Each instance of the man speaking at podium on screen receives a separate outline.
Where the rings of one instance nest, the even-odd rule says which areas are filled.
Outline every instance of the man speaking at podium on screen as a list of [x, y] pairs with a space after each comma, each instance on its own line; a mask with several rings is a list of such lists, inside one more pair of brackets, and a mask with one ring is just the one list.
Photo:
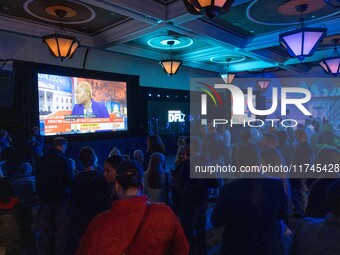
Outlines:
[[72, 115], [75, 115], [84, 116], [84, 118], [108, 118], [110, 117], [108, 111], [106, 107], [103, 103], [97, 102], [92, 98], [92, 90], [91, 85], [87, 82], [80, 82], [77, 86], [75, 92], [75, 97], [77, 102], [74, 106], [72, 111]]

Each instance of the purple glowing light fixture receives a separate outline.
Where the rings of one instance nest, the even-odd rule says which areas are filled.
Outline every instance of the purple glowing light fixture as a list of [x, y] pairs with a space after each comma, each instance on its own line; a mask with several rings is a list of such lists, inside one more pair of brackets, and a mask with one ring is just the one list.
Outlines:
[[335, 45], [333, 52], [328, 58], [324, 58], [323, 60], [319, 62], [320, 66], [323, 68], [326, 73], [332, 75], [336, 77], [337, 76], [340, 74], [340, 54], [337, 49], [337, 44], [339, 43], [340, 39], [336, 38], [337, 39], [333, 39], [332, 41]]
[[296, 6], [296, 10], [300, 13], [300, 22], [298, 26], [295, 30], [289, 32], [283, 33], [279, 35], [279, 41], [282, 46], [287, 50], [288, 54], [292, 57], [297, 57], [301, 62], [307, 56], [313, 55], [320, 43], [322, 39], [326, 36], [327, 28], [317, 28], [305, 27], [304, 23], [304, 19], [302, 17], [303, 12], [307, 11], [308, 5], [306, 4], [303, 4]]

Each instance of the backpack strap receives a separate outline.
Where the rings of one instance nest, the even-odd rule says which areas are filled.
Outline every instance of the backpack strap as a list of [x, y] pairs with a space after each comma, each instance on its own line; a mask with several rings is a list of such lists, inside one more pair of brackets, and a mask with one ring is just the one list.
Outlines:
[[128, 255], [128, 253], [130, 250], [134, 242], [138, 236], [140, 231], [144, 224], [150, 212], [151, 206], [151, 202], [147, 202], [147, 204], [143, 217], [138, 226], [135, 234], [132, 240], [131, 241], [121, 254], [122, 255]]

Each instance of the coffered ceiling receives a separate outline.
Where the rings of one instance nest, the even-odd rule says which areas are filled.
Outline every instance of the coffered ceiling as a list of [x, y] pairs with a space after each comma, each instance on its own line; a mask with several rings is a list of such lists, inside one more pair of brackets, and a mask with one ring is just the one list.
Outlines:
[[[80, 39], [82, 47], [94, 48], [106, 51], [117, 52], [157, 61], [167, 57], [169, 47], [166, 40], [176, 40], [173, 50], [175, 57], [181, 59], [185, 66], [221, 73], [226, 69], [227, 63], [226, 59], [230, 58], [230, 71], [243, 72], [265, 68], [280, 70], [284, 69], [294, 72], [307, 72], [324, 57], [331, 54], [333, 47], [328, 38], [313, 56], [307, 58], [302, 62], [297, 59], [291, 59], [283, 48], [279, 46], [278, 35], [282, 32], [291, 30], [297, 27], [300, 16], [292, 6], [302, 3], [306, 3], [313, 7], [304, 14], [306, 26], [317, 27], [326, 27], [328, 36], [334, 36], [340, 33], [340, 8], [335, 8], [328, 5], [322, 0], [235, 0], [229, 12], [210, 20], [200, 15], [190, 15], [185, 7], [182, 0], [83, 0], [76, 1], [55, 0], [0, 0], [0, 30], [21, 34], [30, 37], [39, 37], [43, 34], [53, 33], [60, 24], [60, 19], [54, 11], [61, 8], [67, 11], [67, 16], [62, 19], [62, 26], [70, 33], [76, 34]], [[282, 8], [284, 2], [293, 2], [286, 5]]]

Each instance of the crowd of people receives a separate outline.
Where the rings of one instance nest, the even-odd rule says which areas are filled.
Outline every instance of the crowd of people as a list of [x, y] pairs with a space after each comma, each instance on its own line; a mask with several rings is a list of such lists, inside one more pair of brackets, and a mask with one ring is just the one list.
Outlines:
[[[235, 255], [246, 255], [250, 254], [269, 255], [340, 254], [340, 246], [336, 239], [340, 232], [340, 187], [338, 167], [340, 163], [339, 138], [330, 124], [307, 119], [305, 123], [294, 129], [273, 127], [244, 129], [240, 132], [239, 138], [232, 142], [232, 134], [227, 125], [201, 125], [200, 132], [189, 137], [179, 137], [177, 151], [173, 169], [166, 171], [165, 147], [160, 136], [154, 134], [147, 137], [147, 151], [137, 150], [132, 155], [124, 154], [114, 146], [103, 163], [98, 162], [96, 151], [88, 145], [80, 149], [78, 159], [82, 166], [81, 170], [76, 168], [75, 161], [67, 156], [68, 141], [63, 137], [57, 137], [52, 140], [51, 149], [43, 150], [44, 141], [35, 127], [28, 142], [31, 147], [29, 162], [16, 162], [9, 132], [0, 130], [1, 147], [0, 212], [0, 248], [4, 248], [7, 254], [75, 254], [79, 255], [102, 254], [190, 254], [207, 255], [206, 224], [209, 204], [213, 206], [210, 220], [214, 227], [224, 227], [220, 254]], [[281, 165], [333, 165], [334, 174], [328, 175], [323, 172], [310, 178], [281, 173], [277, 175], [235, 174], [231, 179], [218, 174], [211, 178], [190, 178], [190, 165], [214, 164], [240, 166]]]

